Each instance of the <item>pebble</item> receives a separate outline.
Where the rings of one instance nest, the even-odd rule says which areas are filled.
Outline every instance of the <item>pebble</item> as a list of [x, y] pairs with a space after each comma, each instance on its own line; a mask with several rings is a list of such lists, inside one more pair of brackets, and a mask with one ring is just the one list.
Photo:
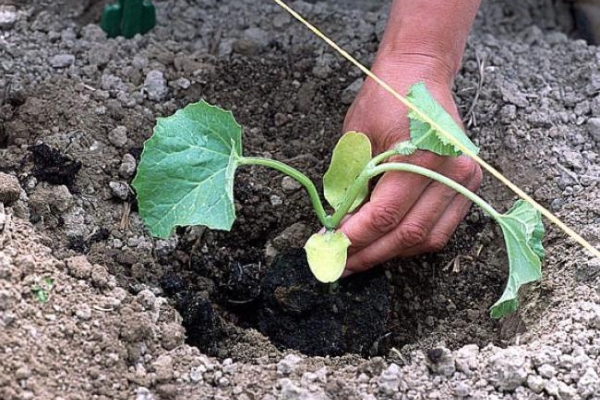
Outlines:
[[541, 393], [544, 389], [545, 383], [543, 378], [538, 375], [534, 374], [530, 374], [527, 378], [526, 383], [529, 388], [535, 393]]
[[270, 197], [270, 202], [272, 206], [279, 206], [283, 204], [283, 201], [281, 197], [277, 195], [273, 195], [271, 196]]
[[75, 56], [71, 54], [59, 54], [54, 56], [49, 60], [50, 64], [53, 68], [65, 68], [71, 66], [75, 61]]
[[128, 138], [127, 135], [127, 128], [124, 126], [118, 126], [110, 132], [108, 136], [109, 140], [115, 147], [120, 148], [124, 147], [127, 143]]
[[600, 118], [590, 118], [587, 123], [587, 130], [590, 135], [592, 139], [599, 143], [600, 143]]
[[150, 70], [146, 76], [144, 83], [144, 89], [148, 95], [148, 99], [155, 101], [162, 101], [166, 96], [168, 92], [167, 82], [162, 72], [158, 70]]
[[30, 197], [29, 202], [31, 208], [39, 214], [41, 215], [47, 212], [48, 206], [54, 211], [65, 212], [73, 206], [74, 201], [73, 197], [68, 188], [64, 185], [51, 185], [43, 181], [42, 183], [38, 184], [35, 190]]
[[77, 309], [75, 313], [76, 317], [82, 320], [86, 321], [90, 319], [92, 315], [92, 311], [89, 305], [85, 304], [80, 304]]
[[282, 178], [281, 185], [284, 192], [288, 193], [292, 193], [297, 191], [302, 188], [302, 186], [299, 182], [292, 178], [288, 176], [286, 176]]
[[477, 358], [480, 350], [478, 345], [474, 344], [470, 344], [464, 346], [456, 352], [456, 356], [455, 361], [457, 370], [463, 373], [468, 376], [472, 375], [472, 370], [476, 370], [478, 363]]
[[525, 356], [525, 351], [519, 348], [515, 347], [500, 350], [490, 358], [488, 363], [490, 370], [490, 375], [489, 380], [497, 389], [505, 391], [511, 391], [522, 385], [527, 379], [530, 368], [529, 362]]
[[581, 377], [577, 383], [577, 390], [580, 396], [587, 398], [593, 395], [600, 396], [600, 379], [593, 367], [589, 367]]
[[128, 153], [123, 156], [119, 170], [119, 174], [122, 178], [127, 179], [131, 178], [134, 174], [136, 170], [136, 159], [130, 154]]
[[400, 384], [401, 378], [401, 372], [398, 364], [392, 363], [382, 372], [378, 380], [379, 390], [386, 395], [390, 396], [397, 392]]
[[294, 372], [303, 360], [303, 358], [295, 354], [287, 354], [277, 365], [277, 370], [278, 374], [284, 375], [288, 375]]
[[109, 181], [109, 186], [114, 196], [124, 201], [128, 199], [130, 193], [130, 189], [128, 184], [124, 182], [118, 181], [111, 181], [110, 183]]
[[12, 28], [18, 19], [18, 15], [17, 11], [15, 7], [10, 5], [0, 5], [0, 29], [8, 30]]
[[0, 172], [0, 203], [3, 203], [8, 206], [19, 199], [21, 188], [18, 180], [15, 176], [3, 173]]
[[432, 372], [447, 377], [451, 377], [456, 371], [456, 366], [454, 357], [451, 351], [446, 348], [441, 347], [439, 348], [433, 349], [427, 352], [427, 364]]
[[171, 356], [164, 354], [156, 359], [151, 365], [155, 372], [157, 381], [160, 382], [166, 382], [170, 381], [173, 377], [173, 360]]
[[189, 79], [182, 77], [175, 81], [175, 83], [179, 88], [184, 90], [188, 89], [191, 85], [191, 83]]

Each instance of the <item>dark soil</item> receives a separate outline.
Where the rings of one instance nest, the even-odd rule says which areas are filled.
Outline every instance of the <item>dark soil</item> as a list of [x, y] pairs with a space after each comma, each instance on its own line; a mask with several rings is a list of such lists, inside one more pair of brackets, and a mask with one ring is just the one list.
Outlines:
[[285, 348], [296, 349], [308, 355], [342, 355], [349, 352], [372, 356], [385, 348], [378, 349], [378, 343], [386, 334], [389, 311], [389, 283], [380, 269], [361, 275], [342, 280], [338, 288], [316, 281], [309, 269], [304, 251], [298, 248], [277, 258], [268, 270], [261, 284], [262, 302], [258, 306], [258, 328], [275, 343]]

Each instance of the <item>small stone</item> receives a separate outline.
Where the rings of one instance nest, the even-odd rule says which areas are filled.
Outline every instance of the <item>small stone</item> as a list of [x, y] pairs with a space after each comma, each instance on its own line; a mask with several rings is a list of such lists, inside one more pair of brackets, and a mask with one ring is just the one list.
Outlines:
[[582, 154], [579, 152], [571, 150], [564, 150], [562, 153], [567, 167], [571, 167], [576, 170], [581, 170], [585, 169], [585, 162]]
[[469, 376], [473, 373], [471, 372], [476, 369], [478, 364], [477, 358], [479, 354], [480, 348], [475, 344], [472, 344], [464, 346], [456, 352], [456, 357], [455, 361], [457, 370]]
[[124, 147], [127, 143], [128, 138], [127, 135], [127, 128], [124, 126], [118, 126], [110, 132], [108, 136], [109, 140], [115, 147], [120, 148]]
[[589, 367], [581, 377], [577, 383], [577, 393], [584, 398], [588, 398], [594, 395], [600, 396], [600, 379], [594, 368]]
[[51, 185], [43, 181], [42, 183], [38, 184], [35, 190], [29, 198], [29, 204], [33, 211], [40, 215], [46, 214], [49, 208], [53, 211], [63, 213], [72, 207], [74, 203], [74, 199], [69, 190], [65, 185]]
[[191, 81], [186, 78], [181, 77], [175, 81], [176, 86], [184, 90], [188, 89], [191, 85]]
[[272, 241], [272, 244], [275, 250], [279, 250], [283, 251], [287, 248], [302, 247], [312, 232], [308, 226], [300, 222], [297, 222], [288, 227], [282, 232], [275, 237]]
[[70, 66], [75, 63], [75, 58], [76, 57], [71, 54], [60, 54], [53, 56], [49, 61], [50, 65], [54, 68], [65, 68]]
[[75, 313], [76, 317], [84, 321], [91, 319], [92, 313], [92, 311], [89, 305], [85, 304], [80, 304], [77, 309]]
[[545, 383], [543, 378], [539, 376], [534, 374], [530, 374], [527, 378], [526, 382], [528, 387], [535, 393], [540, 393], [544, 390]]
[[446, 348], [441, 347], [439, 348], [433, 349], [427, 352], [427, 364], [432, 371], [433, 372], [446, 377], [451, 377], [456, 371], [456, 367], [455, 360], [451, 351]]
[[587, 128], [588, 132], [592, 138], [594, 140], [599, 143], [600, 143], [600, 118], [590, 118], [587, 123]]
[[128, 199], [130, 193], [130, 189], [128, 184], [124, 182], [116, 181], [110, 181], [109, 184], [111, 190], [114, 196], [124, 201]]
[[157, 302], [156, 296], [149, 289], [145, 289], [136, 294], [135, 301], [144, 307], [145, 310], [155, 310]]
[[281, 197], [277, 195], [272, 195], [270, 198], [270, 202], [272, 206], [279, 206], [283, 204], [283, 201]]
[[8, 206], [19, 199], [21, 188], [18, 179], [14, 176], [0, 172], [0, 203], [3, 203]]
[[471, 394], [471, 388], [467, 383], [463, 381], [459, 381], [454, 385], [453, 389], [454, 395], [460, 398], [467, 397]]
[[156, 359], [151, 365], [155, 372], [157, 381], [160, 382], [165, 382], [170, 381], [173, 377], [173, 360], [171, 356], [163, 354]]
[[297, 181], [289, 176], [286, 176], [282, 178], [281, 185], [284, 192], [288, 193], [292, 193], [297, 191], [301, 189], [302, 185]]
[[18, 14], [15, 6], [9, 5], [0, 5], [0, 29], [8, 30], [12, 28], [18, 19]]
[[564, 383], [564, 382], [559, 381], [558, 384], [558, 389], [559, 399], [564, 400], [574, 400], [577, 396], [577, 390], [573, 387]]
[[131, 178], [134, 174], [136, 170], [136, 159], [130, 154], [128, 153], [123, 156], [121, 164], [119, 168], [119, 174], [122, 178], [126, 179]]
[[247, 55], [249, 56], [259, 54], [268, 48], [271, 38], [269, 34], [262, 29], [255, 27], [251, 27], [244, 31], [240, 39], [233, 42], [232, 46], [234, 51], [240, 54]]
[[397, 392], [401, 381], [400, 369], [398, 365], [392, 362], [385, 370], [383, 370], [378, 380], [379, 390], [386, 395], [390, 396]]
[[540, 376], [544, 378], [549, 379], [555, 376], [556, 374], [556, 369], [552, 366], [548, 364], [544, 364], [539, 367], [538, 368], [538, 372]]
[[341, 102], [346, 105], [351, 105], [354, 100], [356, 96], [360, 90], [363, 84], [364, 80], [363, 78], [358, 78], [346, 88], [342, 91], [341, 98]]
[[489, 359], [488, 363], [490, 370], [490, 375], [489, 380], [497, 389], [505, 391], [511, 391], [522, 385], [526, 380], [531, 369], [530, 364], [525, 355], [525, 351], [516, 347], [509, 348], [500, 350]]
[[288, 378], [285, 378], [278, 381], [281, 390], [277, 400], [316, 400], [317, 398], [314, 394], [308, 391], [307, 389], [301, 388], [296, 385]]
[[161, 326], [160, 330], [161, 334], [161, 343], [162, 347], [168, 351], [172, 350], [182, 345], [185, 338], [185, 334], [184, 329], [182, 325], [177, 323], [169, 323]]
[[32, 376], [32, 372], [30, 368], [27, 366], [23, 366], [19, 368], [18, 368], [16, 372], [15, 373], [15, 378], [18, 380], [22, 380], [27, 379]]
[[153, 101], [160, 101], [164, 99], [168, 93], [168, 89], [166, 80], [162, 72], [158, 70], [150, 70], [146, 76], [144, 83], [144, 88], [147, 94], [149, 99]]
[[93, 268], [85, 256], [76, 256], [65, 260], [66, 265], [70, 275], [76, 278], [81, 279], [85, 279], [90, 277], [92, 272]]
[[296, 370], [298, 366], [303, 360], [303, 358], [297, 355], [293, 354], [287, 354], [277, 365], [277, 372], [282, 375], [288, 375], [292, 373]]

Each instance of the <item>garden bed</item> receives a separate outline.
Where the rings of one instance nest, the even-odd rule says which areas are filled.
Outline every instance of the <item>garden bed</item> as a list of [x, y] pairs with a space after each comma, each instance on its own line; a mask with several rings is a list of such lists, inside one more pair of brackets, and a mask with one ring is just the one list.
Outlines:
[[[507, 276], [507, 258], [497, 226], [474, 207], [444, 251], [411, 259], [392, 261], [370, 274], [355, 276], [332, 294], [312, 282], [305, 286], [294, 279], [310, 278], [297, 250], [319, 226], [305, 192], [276, 173], [259, 167], [241, 168], [235, 186], [239, 217], [231, 233], [181, 227], [170, 240], [153, 240], [143, 228], [129, 187], [141, 149], [156, 119], [201, 98], [231, 110], [244, 128], [245, 154], [271, 157], [287, 162], [317, 181], [326, 168], [359, 74], [270, 2], [156, 1], [160, 23], [150, 34], [130, 40], [106, 38], [93, 22], [98, 10], [85, 2], [54, 2], [50, 8], [25, 4], [4, 8], [17, 19], [0, 30], [0, 173], [16, 176], [22, 193], [0, 213], [0, 321], [0, 399], [45, 398], [156, 398], [325, 399], [461, 397], [486, 398], [592, 398], [600, 395], [597, 379], [600, 350], [600, 265], [553, 227], [547, 226], [544, 280], [522, 292], [520, 312], [499, 322], [489, 319], [488, 310], [501, 293]], [[482, 157], [559, 216], [596, 246], [600, 246], [600, 109], [597, 49], [567, 36], [571, 26], [561, 7], [532, 0], [515, 4], [490, 0], [481, 7], [456, 84], [456, 98], [472, 140], [482, 148]], [[364, 62], [371, 62], [385, 19], [385, 11], [369, 12], [298, 2], [295, 7]], [[505, 210], [515, 197], [493, 179], [485, 178], [480, 194], [498, 209]], [[49, 292], [48, 302], [39, 302], [40, 288]]]

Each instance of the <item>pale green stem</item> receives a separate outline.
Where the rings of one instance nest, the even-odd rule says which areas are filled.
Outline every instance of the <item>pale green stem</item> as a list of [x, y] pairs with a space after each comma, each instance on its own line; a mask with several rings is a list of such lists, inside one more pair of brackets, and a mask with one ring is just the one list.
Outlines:
[[333, 228], [330, 219], [325, 210], [322, 203], [318, 192], [313, 182], [304, 174], [294, 168], [275, 160], [256, 157], [240, 157], [238, 161], [239, 165], [259, 165], [268, 167], [276, 170], [298, 181], [306, 190], [309, 196], [314, 209], [317, 216], [322, 225], [329, 229]]
[[375, 161], [380, 162], [385, 158], [390, 157], [388, 153], [395, 154], [392, 150], [380, 155], [381, 156], [387, 155], [387, 157], [375, 157], [365, 168], [354, 183], [351, 185], [343, 202], [330, 219], [333, 228], [337, 228], [348, 212], [358, 194], [367, 182], [370, 179], [376, 176], [389, 171], [400, 171], [414, 173], [424, 176], [441, 183], [447, 186], [461, 194], [479, 206], [492, 217], [496, 219], [502, 216], [483, 199], [465, 187], [454, 181], [438, 173], [428, 169], [410, 164], [404, 163], [386, 163], [377, 166], [373, 165]]
[[464, 196], [483, 209], [488, 214], [495, 219], [501, 218], [501, 214], [499, 213], [483, 199], [462, 185], [438, 173], [428, 169], [414, 165], [405, 163], [395, 163], [393, 162], [380, 165], [370, 170], [369, 176], [373, 177], [389, 171], [398, 171], [414, 173], [424, 176], [441, 183], [449, 187]]

